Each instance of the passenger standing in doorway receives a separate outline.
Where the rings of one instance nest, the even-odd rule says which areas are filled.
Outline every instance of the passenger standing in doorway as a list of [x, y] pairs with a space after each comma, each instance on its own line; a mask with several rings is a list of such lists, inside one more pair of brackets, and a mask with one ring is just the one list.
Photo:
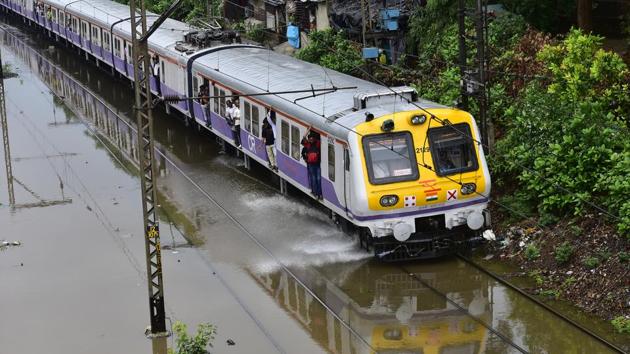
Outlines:
[[209, 102], [210, 104], [209, 95], [209, 89], [208, 85], [204, 84], [202, 84], [199, 89], [199, 102], [202, 108], [204, 114], [204, 118], [206, 126], [210, 128], [212, 127], [211, 120]]
[[226, 103], [227, 107], [226, 110], [226, 114], [228, 119], [231, 123], [231, 127], [233, 132], [233, 137], [235, 144], [237, 148], [241, 148], [240, 135], [240, 110], [238, 106], [238, 97], [233, 97], [234, 103], [233, 103], [229, 99]]
[[269, 168], [277, 172], [278, 171], [276, 158], [275, 153], [275, 134], [273, 129], [270, 123], [268, 118], [263, 119], [263, 126], [262, 135], [266, 150], [268, 158], [269, 164]]
[[315, 134], [309, 130], [302, 140], [301, 143], [304, 147], [302, 156], [307, 163], [307, 167], [310, 189], [311, 187], [311, 192], [316, 198], [320, 200], [322, 199], [321, 179], [321, 169], [320, 165], [321, 155], [321, 145]]
[[158, 96], [162, 96], [161, 90], [160, 69], [159, 57], [156, 54], [153, 58], [153, 60], [152, 71], [156, 85], [156, 90], [158, 94]]

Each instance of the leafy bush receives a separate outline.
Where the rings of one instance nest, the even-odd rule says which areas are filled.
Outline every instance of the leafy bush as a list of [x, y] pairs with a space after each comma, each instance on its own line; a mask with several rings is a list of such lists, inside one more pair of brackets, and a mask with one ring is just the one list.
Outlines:
[[619, 252], [618, 255], [619, 261], [622, 263], [628, 262], [629, 259], [630, 261], [630, 253], [622, 251], [623, 252]]
[[516, 179], [532, 201], [536, 200], [541, 213], [552, 215], [579, 215], [589, 208], [588, 202], [605, 205], [612, 213], [619, 215], [618, 230], [630, 236], [630, 143], [628, 126], [624, 121], [630, 112], [628, 89], [629, 70], [617, 55], [601, 50], [601, 38], [574, 31], [559, 45], [544, 47], [538, 58], [545, 63], [550, 80], [546, 86], [540, 81], [531, 81], [524, 90], [521, 99], [506, 111], [509, 129], [505, 137], [495, 145], [497, 151], [492, 162], [501, 178]]
[[565, 242], [555, 248], [554, 256], [557, 262], [563, 264], [561, 263], [566, 263], [570, 258], [574, 252], [574, 248], [567, 242]]
[[598, 257], [590, 256], [591, 257], [587, 257], [584, 261], [584, 264], [587, 268], [592, 269], [596, 268], [600, 264], [600, 260]]
[[524, 253], [526, 258], [531, 261], [540, 257], [540, 250], [536, 244], [532, 243], [531, 243], [527, 245], [525, 249], [525, 253]]
[[334, 70], [349, 74], [355, 69], [363, 64], [362, 54], [358, 45], [348, 40], [342, 31], [336, 31], [331, 29], [320, 31], [314, 31], [309, 34], [309, 44], [297, 52], [297, 58], [313, 63], [315, 63]]
[[630, 334], [630, 318], [623, 316], [618, 316], [611, 321], [611, 323], [615, 329], [618, 333], [623, 333]]
[[184, 323], [177, 321], [173, 326], [173, 330], [177, 337], [176, 343], [176, 351], [170, 348], [168, 350], [169, 354], [207, 354], [206, 347], [208, 346], [212, 347], [212, 341], [214, 340], [216, 332], [216, 327], [208, 323], [203, 323], [198, 326], [196, 335], [190, 337], [187, 332], [187, 327]]
[[547, 297], [557, 299], [560, 297], [560, 292], [559, 290], [551, 289], [547, 289], [549, 290], [544, 290], [539, 293], [540, 296]]

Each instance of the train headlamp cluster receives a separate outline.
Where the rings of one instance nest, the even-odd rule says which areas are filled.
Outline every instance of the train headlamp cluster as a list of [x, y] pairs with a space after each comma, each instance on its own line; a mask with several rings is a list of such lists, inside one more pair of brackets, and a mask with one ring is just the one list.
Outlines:
[[414, 115], [411, 119], [411, 124], [414, 125], [420, 125], [425, 123], [427, 119], [426, 115]]
[[391, 119], [387, 119], [382, 123], [381, 130], [387, 132], [391, 131], [394, 129], [395, 125], [393, 120]]
[[380, 198], [380, 202], [381, 206], [385, 207], [389, 207], [394, 205], [398, 203], [399, 197], [396, 195], [386, 195]]
[[461, 193], [464, 195], [468, 195], [474, 193], [476, 190], [476, 184], [474, 183], [466, 183], [462, 185], [461, 189]]

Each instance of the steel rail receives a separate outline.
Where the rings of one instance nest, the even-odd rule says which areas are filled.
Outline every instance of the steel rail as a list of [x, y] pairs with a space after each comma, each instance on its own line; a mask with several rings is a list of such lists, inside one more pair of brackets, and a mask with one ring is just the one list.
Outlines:
[[521, 353], [526, 354], [531, 353], [525, 349], [517, 344], [509, 338], [500, 332], [485, 321], [479, 317], [472, 314], [464, 307], [446, 295], [446, 294], [422, 279], [422, 278], [411, 272], [403, 266], [398, 265], [398, 268], [402, 270], [406, 274], [413, 279], [414, 279], [440, 297], [441, 297], [449, 303], [454, 306], [460, 311], [464, 313], [476, 322], [480, 324], [502, 340], [514, 348]]
[[485, 268], [468, 257], [459, 253], [456, 256], [466, 263], [469, 264], [478, 270], [510, 289], [515, 291], [537, 305], [540, 306], [557, 317], [577, 328], [583, 332], [594, 338], [609, 348], [620, 353], [626, 353], [623, 349], [614, 344], [587, 328], [561, 313], [547, 304], [541, 301], [495, 273]]

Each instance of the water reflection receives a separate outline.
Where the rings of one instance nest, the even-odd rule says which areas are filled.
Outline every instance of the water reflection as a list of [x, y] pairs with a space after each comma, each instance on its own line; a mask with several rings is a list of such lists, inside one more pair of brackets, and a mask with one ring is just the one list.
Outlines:
[[[338, 279], [331, 281], [329, 275], [318, 274], [316, 270], [301, 270], [300, 279], [310, 281], [307, 285], [317, 293], [345, 323], [334, 317], [331, 312], [313, 305], [314, 298], [285, 272], [252, 274], [274, 299], [298, 320], [300, 324], [331, 352], [347, 354], [354, 353], [484, 353], [489, 332], [482, 325], [437, 295], [408, 275], [392, 269], [387, 270], [373, 263], [357, 263], [353, 272], [335, 275]], [[474, 315], [487, 321], [492, 317], [491, 307], [486, 289], [462, 287], [448, 294], [469, 304], [469, 311]], [[453, 279], [437, 268], [418, 275], [427, 282], [449, 282]], [[346, 324], [359, 334], [361, 338], [355, 337]], [[360, 338], [368, 343], [369, 347], [362, 344]]]
[[[418, 281], [394, 266], [365, 260], [366, 255], [356, 251], [352, 241], [334, 232], [320, 212], [279, 195], [262, 191], [260, 183], [253, 183], [228, 169], [235, 162], [220, 156], [208, 139], [183, 130], [173, 119], [159, 120], [156, 146], [162, 154], [157, 154], [163, 205], [191, 237], [200, 232], [214, 240], [213, 259], [238, 264], [242, 259], [247, 271], [273, 300], [289, 314], [328, 351], [336, 353], [508, 353], [517, 351], [472, 318], [470, 314], [491, 325], [513, 341], [533, 352], [553, 353], [558, 352], [593, 353], [607, 352], [600, 344], [481, 274], [455, 261], [415, 265], [409, 267], [423, 282]], [[74, 111], [98, 132], [110, 149], [137, 163], [136, 134], [124, 117], [130, 99], [120, 87], [100, 81], [99, 75], [88, 75], [85, 65], [76, 65], [76, 58], [54, 54], [67, 67], [73, 67], [75, 74], [92, 81], [98, 87], [113, 87], [107, 102], [97, 97], [59, 66], [53, 64], [15, 36], [5, 34], [4, 41], [49, 87], [59, 98], [55, 100], [56, 108]], [[236, 237], [237, 232], [225, 225], [231, 224], [182, 178], [164, 156], [167, 152], [177, 166], [183, 166], [198, 181], [226, 200], [225, 204], [248, 220], [250, 229], [258, 228], [257, 233], [282, 261], [293, 268], [294, 273], [330, 307], [330, 312], [291, 276], [274, 265], [264, 266], [269, 257], [259, 257], [260, 250]], [[422, 282], [428, 283], [464, 308], [464, 312], [427, 288]], [[60, 123], [53, 119], [52, 125], [73, 124], [78, 120], [68, 119]], [[212, 160], [210, 167], [195, 168], [195, 164]], [[275, 225], [268, 221], [282, 218], [289, 219]]]

